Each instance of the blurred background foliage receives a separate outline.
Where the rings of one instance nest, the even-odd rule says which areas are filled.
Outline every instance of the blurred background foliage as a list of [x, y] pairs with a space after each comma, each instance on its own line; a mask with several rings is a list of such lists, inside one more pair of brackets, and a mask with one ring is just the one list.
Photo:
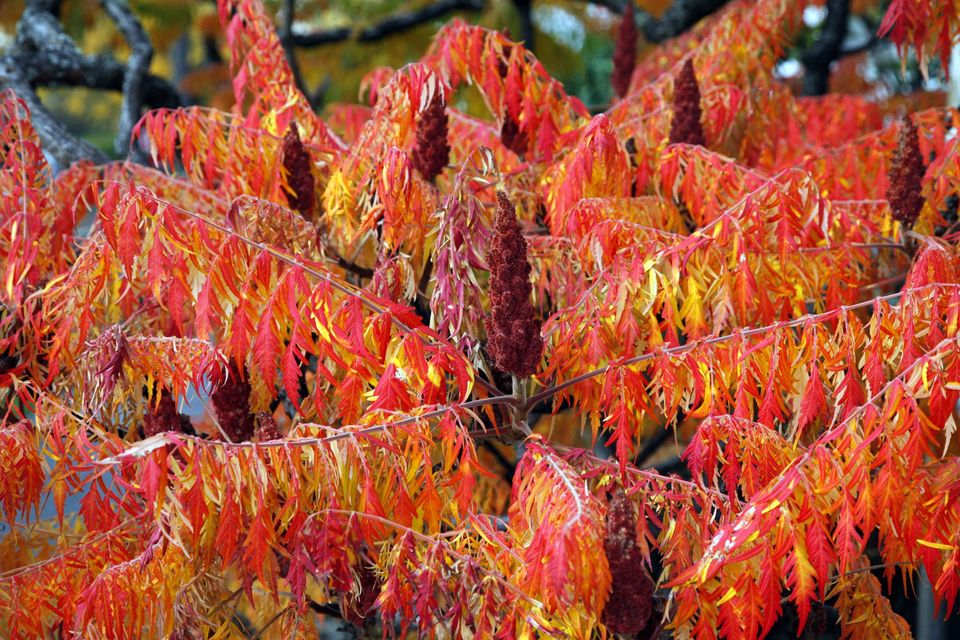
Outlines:
[[[292, 30], [295, 35], [347, 27], [354, 29], [354, 37], [340, 42], [295, 50], [303, 80], [321, 114], [329, 110], [330, 104], [360, 101], [360, 84], [366, 74], [379, 66], [399, 67], [422, 56], [439, 27], [455, 16], [490, 28], [509, 31], [515, 39], [521, 39], [522, 23], [517, 0], [484, 0], [481, 10], [449, 11], [432, 20], [373, 42], [357, 42], [356, 31], [405, 11], [416, 11], [434, 0], [296, 0]], [[129, 0], [155, 46], [151, 72], [174, 81], [184, 101], [228, 109], [233, 101], [225, 47], [213, 0]], [[545, 68], [593, 111], [602, 111], [613, 97], [610, 85], [613, 45], [620, 17], [603, 6], [583, 0], [536, 0], [532, 5], [535, 51]], [[835, 63], [831, 92], [875, 94], [878, 100], [921, 90], [939, 93], [938, 72], [924, 79], [913, 61], [903, 70], [892, 43], [871, 43], [887, 2], [853, 0], [847, 38], [854, 47], [861, 38], [866, 50]], [[120, 103], [120, 94], [79, 88], [43, 88], [38, 92], [46, 105], [72, 130], [110, 154]], [[64, 0], [61, 17], [66, 31], [87, 54], [106, 53], [123, 60], [127, 53], [126, 43], [95, 0]], [[802, 70], [797, 53], [817, 38], [827, 9], [812, 5], [804, 15], [805, 26], [777, 71], [799, 93]], [[1, 0], [0, 5], [0, 52], [11, 43], [25, 0]], [[456, 106], [468, 112], [481, 113], [477, 98], [469, 92], [459, 92]], [[671, 0], [640, 0], [637, 5], [657, 17], [670, 5]], [[283, 9], [283, 0], [263, 0], [280, 25]], [[640, 58], [657, 46], [651, 43], [640, 45]]]

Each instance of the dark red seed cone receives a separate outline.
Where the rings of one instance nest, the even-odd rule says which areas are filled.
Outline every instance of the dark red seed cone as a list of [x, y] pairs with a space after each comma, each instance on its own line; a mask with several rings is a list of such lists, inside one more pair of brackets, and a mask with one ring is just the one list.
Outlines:
[[344, 619], [358, 626], [362, 626], [369, 615], [381, 591], [381, 582], [379, 577], [373, 569], [363, 561], [357, 568], [357, 582], [355, 586], [355, 593], [344, 595], [341, 601], [341, 609]]
[[912, 227], [920, 214], [925, 200], [921, 192], [922, 182], [925, 172], [924, 163], [919, 146], [917, 129], [909, 117], [905, 117], [902, 121], [898, 139], [898, 147], [888, 171], [889, 186], [886, 195], [894, 217], [906, 227]]
[[201, 640], [204, 636], [194, 624], [180, 623], [174, 627], [174, 629], [168, 637], [167, 640]]
[[255, 437], [259, 442], [283, 439], [283, 434], [280, 430], [276, 421], [269, 413], [263, 412], [258, 412], [255, 417]]
[[150, 405], [143, 417], [142, 426], [144, 439], [158, 434], [170, 431], [185, 433], [193, 433], [193, 428], [189, 416], [178, 413], [176, 403], [171, 395], [165, 391], [161, 390], [159, 400], [156, 406]]
[[633, 0], [630, 0], [623, 15], [613, 56], [613, 70], [611, 78], [611, 84], [618, 97], [623, 97], [627, 95], [636, 63], [638, 33], [634, 16]]
[[652, 614], [654, 586], [643, 565], [642, 553], [636, 541], [637, 517], [633, 504], [622, 489], [618, 488], [611, 497], [606, 517], [604, 547], [612, 578], [611, 593], [600, 618], [608, 631], [623, 634], [637, 634], [645, 628]]
[[700, 90], [691, 59], [688, 58], [674, 84], [674, 111], [672, 120], [669, 140], [672, 145], [682, 143], [705, 146], [705, 139], [701, 121]]
[[487, 349], [498, 369], [522, 378], [538, 371], [543, 349], [543, 340], [540, 333], [541, 323], [536, 317], [530, 298], [532, 289], [529, 279], [531, 268], [527, 258], [527, 244], [522, 235], [514, 207], [502, 190], [498, 195], [498, 208], [496, 222], [488, 256], [488, 263], [490, 271], [489, 290], [491, 314], [486, 323], [488, 339]]
[[229, 375], [210, 397], [220, 427], [232, 442], [246, 442], [252, 438], [254, 431], [254, 419], [250, 412], [249, 399], [251, 388], [249, 383], [235, 367], [231, 367]]
[[312, 162], [309, 152], [300, 139], [296, 125], [291, 121], [287, 132], [283, 140], [282, 149], [283, 164], [287, 178], [287, 182], [292, 192], [285, 192], [286, 198], [290, 208], [299, 212], [305, 219], [313, 221], [316, 204], [315, 195], [315, 181], [312, 171]]
[[525, 155], [528, 149], [528, 139], [526, 133], [521, 130], [518, 123], [514, 119], [506, 108], [504, 111], [504, 118], [501, 130], [501, 140], [505, 146], [519, 156]]
[[[519, 124], [511, 114], [505, 100], [503, 112], [503, 121], [500, 134], [502, 143], [509, 149], [519, 156], [525, 155], [529, 147], [528, 138], [525, 132], [521, 131]], [[498, 62], [498, 73], [501, 79], [506, 79], [509, 72], [509, 66], [505, 60], [501, 58]], [[514, 46], [508, 45], [503, 48], [503, 57], [508, 60]], [[510, 38], [509, 30], [505, 28], [503, 32], [506, 37]], [[515, 86], [512, 90], [507, 86], [507, 90], [516, 91]]]
[[448, 120], [445, 110], [445, 104], [442, 92], [438, 90], [427, 109], [421, 114], [416, 133], [416, 146], [413, 152], [413, 159], [414, 165], [424, 178], [432, 182], [447, 165], [449, 161], [450, 146], [447, 139], [448, 127]]

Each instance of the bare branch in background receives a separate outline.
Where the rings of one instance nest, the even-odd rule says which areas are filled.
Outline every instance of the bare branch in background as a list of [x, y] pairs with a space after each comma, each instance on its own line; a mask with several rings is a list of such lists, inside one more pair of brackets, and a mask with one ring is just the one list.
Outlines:
[[31, 121], [39, 136], [44, 150], [52, 156], [59, 167], [65, 167], [79, 160], [89, 160], [99, 164], [107, 161], [108, 157], [95, 147], [70, 133], [42, 104], [33, 89], [21, 73], [9, 56], [1, 56], [0, 61], [0, 89], [10, 88], [26, 103], [31, 113]]
[[294, 45], [292, 38], [292, 26], [295, 16], [295, 4], [294, 0], [284, 0], [281, 12], [281, 24], [278, 30], [278, 36], [294, 78], [295, 83], [298, 89], [305, 95], [309, 95], [296, 57]]
[[[124, 77], [124, 66], [112, 57], [103, 55], [83, 55], [73, 42], [60, 31], [60, 35], [66, 40], [60, 39], [38, 23], [23, 26], [24, 35], [31, 43], [31, 49], [12, 47], [7, 55], [15, 61], [25, 78], [33, 87], [44, 86], [83, 86], [91, 89], [121, 91]], [[181, 105], [177, 91], [171, 83], [155, 75], [146, 74], [143, 85], [143, 102], [150, 107], [176, 107]], [[40, 36], [42, 32], [50, 36]]]
[[42, 104], [34, 91], [41, 86], [81, 86], [93, 89], [121, 91], [125, 94], [117, 140], [119, 152], [124, 155], [128, 148], [130, 133], [138, 118], [142, 104], [157, 107], [175, 107], [181, 104], [176, 88], [165, 80], [146, 72], [153, 51], [142, 28], [122, 0], [103, 0], [103, 6], [129, 43], [132, 52], [126, 66], [110, 56], [101, 55], [87, 56], [64, 31], [58, 16], [61, 3], [57, 0], [30, 0], [17, 25], [15, 41], [0, 59], [0, 87], [10, 87], [27, 103], [44, 147], [62, 167], [82, 158], [102, 164], [108, 157], [91, 145], [72, 135]]
[[153, 48], [147, 35], [138, 19], [131, 12], [125, 0], [100, 0], [103, 8], [122, 34], [130, 49], [130, 53], [126, 65], [122, 87], [123, 99], [114, 147], [118, 154], [125, 155], [130, 146], [130, 139], [133, 128], [139, 119], [143, 100], [143, 90], [144, 80], [153, 56]]
[[[647, 40], [654, 43], [659, 43], [682, 34], [702, 19], [713, 13], [726, 4], [727, 0], [674, 0], [661, 17], [657, 18], [645, 10], [635, 7], [635, 15], [637, 24]], [[622, 13], [625, 9], [628, 0], [588, 0], [593, 4], [604, 6], [617, 13]]]
[[827, 5], [828, 12], [819, 38], [807, 49], [800, 56], [805, 70], [803, 80], [803, 95], [812, 96], [824, 95], [828, 92], [830, 69], [832, 63], [840, 57], [842, 52], [842, 44], [847, 32], [850, 5], [848, 0], [828, 0]]

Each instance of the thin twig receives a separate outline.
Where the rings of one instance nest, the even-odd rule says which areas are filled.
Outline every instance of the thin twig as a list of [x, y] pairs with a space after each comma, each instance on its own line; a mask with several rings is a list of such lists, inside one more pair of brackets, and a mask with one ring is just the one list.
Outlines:
[[122, 34], [130, 49], [130, 53], [126, 64], [123, 83], [123, 99], [117, 133], [114, 145], [118, 154], [126, 155], [130, 148], [132, 131], [139, 120], [142, 105], [144, 81], [154, 53], [149, 38], [138, 19], [132, 13], [124, 0], [101, 0], [101, 5]]
[[89, 539], [67, 549], [63, 552], [52, 557], [26, 565], [17, 567], [4, 572], [0, 573], [0, 582], [5, 582], [9, 580], [37, 570], [50, 564], [67, 559], [72, 554], [82, 552], [104, 539], [119, 533], [131, 525], [138, 523], [139, 515], [122, 522], [110, 530], [98, 534]]
[[254, 635], [250, 636], [250, 640], [256, 640], [262, 637], [265, 632], [288, 612], [293, 609], [289, 606], [279, 611], [257, 631]]
[[909, 249], [901, 243], [891, 242], [878, 242], [876, 243], [844, 243], [828, 246], [804, 247], [799, 248], [797, 252], [804, 253], [815, 253], [848, 249], [893, 249], [901, 251], [911, 256]]
[[616, 367], [629, 366], [652, 360], [663, 355], [675, 355], [687, 352], [699, 347], [718, 344], [759, 334], [828, 320], [855, 310], [866, 308], [878, 303], [888, 301], [934, 288], [956, 287], [960, 285], [949, 283], [934, 283], [873, 298], [850, 305], [844, 305], [819, 314], [808, 314], [792, 320], [742, 330], [667, 348], [654, 352], [649, 352], [601, 367], [579, 375], [550, 387], [529, 397], [527, 403], [528, 407], [533, 407], [538, 403], [582, 382], [605, 374]]
[[[262, 442], [230, 442], [204, 439], [198, 436], [176, 433], [159, 434], [151, 438], [151, 444], [158, 448], [167, 444], [179, 444], [185, 441], [191, 440], [205, 446], [213, 446], [236, 449], [251, 448], [286, 448], [300, 446], [320, 445], [364, 436], [386, 431], [439, 417], [456, 410], [467, 410], [489, 405], [515, 404], [515, 398], [511, 395], [501, 395], [474, 400], [460, 404], [445, 405], [420, 415], [412, 415], [397, 421], [377, 424], [350, 431], [323, 425], [304, 423], [303, 426], [310, 426], [339, 432], [325, 437], [310, 437], [292, 438]], [[145, 455], [143, 441], [129, 449], [110, 457], [94, 461], [97, 464], [109, 466], [122, 463], [125, 458]]]

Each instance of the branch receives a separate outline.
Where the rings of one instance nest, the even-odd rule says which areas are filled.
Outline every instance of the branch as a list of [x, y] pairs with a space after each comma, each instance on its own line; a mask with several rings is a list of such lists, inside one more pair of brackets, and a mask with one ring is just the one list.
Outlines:
[[351, 27], [347, 27], [318, 31], [306, 34], [290, 34], [290, 41], [293, 45], [303, 47], [314, 47], [354, 39], [359, 42], [370, 42], [377, 41], [396, 33], [404, 31], [442, 16], [449, 11], [460, 10], [477, 11], [483, 9], [483, 0], [439, 0], [415, 10], [397, 12], [372, 25], [357, 29]]
[[534, 27], [532, 17], [532, 0], [514, 0], [514, 5], [517, 11], [520, 23], [521, 31], [520, 35], [526, 49], [534, 53]]
[[675, 473], [682, 477], [689, 478], [690, 474], [686, 464], [681, 457], [676, 455], [667, 459], [643, 468], [653, 470], [662, 475], [667, 475]]
[[127, 151], [131, 130], [138, 118], [143, 100], [153, 106], [180, 107], [178, 94], [172, 85], [161, 78], [147, 74], [152, 49], [142, 28], [121, 0], [102, 0], [103, 6], [128, 41], [132, 52], [126, 68], [110, 56], [86, 56], [63, 30], [58, 18], [60, 0], [29, 0], [18, 23], [14, 43], [0, 59], [0, 88], [11, 88], [29, 107], [34, 125], [44, 148], [62, 168], [80, 160], [87, 160], [100, 164], [110, 160], [106, 155], [88, 143], [70, 133], [42, 103], [35, 92], [35, 87], [51, 85], [83, 86], [95, 89], [124, 90], [124, 101], [117, 141], [120, 153]]
[[[59, 22], [51, 12], [40, 10], [38, 2], [27, 7], [17, 26], [17, 41], [6, 54], [15, 62], [23, 77], [33, 88], [41, 86], [84, 86], [92, 89], [122, 91], [125, 70], [123, 65], [113, 58], [105, 55], [84, 55], [71, 38], [64, 33]], [[143, 99], [151, 107], [175, 108], [183, 105], [175, 87], [163, 78], [148, 73], [144, 79]]]
[[831, 64], [840, 57], [842, 44], [847, 31], [847, 26], [849, 14], [849, 0], [828, 0], [827, 5], [828, 13], [820, 36], [814, 44], [801, 53], [800, 57], [805, 69], [802, 94], [808, 96], [824, 95], [828, 92], [830, 69]]
[[[840, 58], [851, 56], [870, 50], [882, 40], [877, 34], [878, 30], [878, 26], [874, 24], [864, 16], [857, 16], [860, 21], [864, 23], [867, 34], [863, 41], [853, 45], [845, 42], [838, 56]], [[850, 30], [848, 23], [848, 32]]]
[[292, 38], [292, 26], [295, 15], [295, 4], [294, 0], [284, 0], [281, 15], [282, 20], [278, 33], [279, 39], [292, 72], [296, 86], [304, 95], [309, 97], [295, 53]]
[[[645, 443], [634, 459], [633, 463], [637, 468], [641, 468], [660, 448], [663, 445], [669, 441], [675, 432], [668, 423], [649, 439]], [[682, 421], [678, 417], [675, 424], [679, 425]]]
[[142, 106], [144, 80], [153, 56], [153, 48], [147, 35], [139, 21], [131, 12], [125, 0], [100, 0], [103, 8], [122, 34], [130, 49], [130, 53], [125, 68], [123, 84], [123, 100], [114, 147], [118, 154], [123, 155], [129, 150], [133, 128], [139, 119]]
[[334, 602], [326, 603], [319, 603], [307, 597], [307, 603], [310, 608], [317, 613], [327, 616], [343, 620], [345, 620], [338, 604]]
[[504, 469], [502, 477], [508, 484], [512, 485], [514, 477], [516, 473], [516, 463], [509, 460], [505, 454], [497, 448], [496, 444], [488, 440], [483, 440], [480, 445], [489, 452]]
[[[645, 38], [652, 43], [660, 43], [680, 35], [704, 18], [721, 8], [728, 0], [675, 0], [659, 19], [641, 8], [635, 6], [635, 17], [637, 25], [644, 34]], [[627, 2], [632, 0], [588, 0], [590, 3], [603, 6], [618, 14], [623, 13]]]
[[289, 606], [279, 611], [267, 622], [253, 635], [250, 638], [250, 640], [257, 640], [265, 635], [268, 629], [292, 609]]
[[753, 327], [669, 347], [653, 352], [648, 352], [586, 372], [546, 388], [527, 399], [527, 406], [532, 407], [577, 384], [602, 375], [617, 367], [628, 366], [655, 359], [661, 355], [673, 355], [690, 351], [699, 346], [713, 345], [777, 330], [797, 327], [807, 323], [827, 321], [857, 309], [866, 308], [882, 302], [888, 302], [937, 287], [955, 285], [944, 285], [937, 283], [901, 290], [894, 293], [876, 297], [849, 305], [842, 305], [819, 314], [807, 314], [787, 321], [783, 321], [759, 327]]
[[70, 133], [59, 120], [45, 108], [10, 56], [0, 56], [0, 89], [10, 88], [25, 102], [31, 113], [31, 121], [41, 141], [43, 149], [53, 157], [58, 168], [64, 168], [80, 160], [88, 160], [98, 164], [107, 163], [108, 157], [97, 148]]
[[335, 263], [340, 267], [360, 277], [369, 279], [372, 278], [375, 272], [371, 269], [358, 265], [347, 260], [338, 254], [335, 254]]

